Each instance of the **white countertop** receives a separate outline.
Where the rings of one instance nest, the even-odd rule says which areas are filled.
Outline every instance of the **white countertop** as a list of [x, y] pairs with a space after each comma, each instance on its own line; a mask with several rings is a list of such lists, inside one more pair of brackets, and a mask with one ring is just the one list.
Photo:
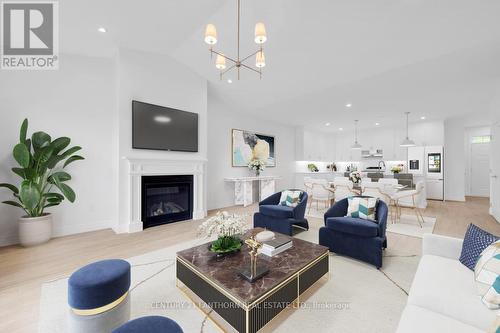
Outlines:
[[224, 178], [225, 181], [233, 182], [240, 181], [248, 181], [267, 180], [278, 180], [282, 178], [283, 177], [277, 176], [251, 176], [247, 177], [232, 177]]
[[316, 172], [306, 171], [299, 172], [301, 171], [295, 173], [300, 174], [343, 174], [344, 172], [337, 171], [331, 172], [333, 171], [320, 171]]
[[[349, 172], [347, 171], [334, 171], [336, 172], [328, 171], [320, 171], [316, 172], [304, 171], [299, 171], [295, 173], [298, 174], [302, 174], [306, 175], [315, 174], [325, 174], [340, 175], [344, 175], [345, 172]], [[385, 176], [393, 176], [393, 172], [389, 172], [385, 171], [387, 172], [378, 172], [376, 173], [381, 173]], [[377, 171], [358, 171], [365, 174], [369, 173], [373, 173]]]
[[[337, 175], [341, 175], [343, 176], [346, 171], [338, 171], [334, 172], [330, 171], [320, 171], [316, 172], [304, 171], [298, 171], [294, 173], [296, 174], [303, 175], [326, 174]], [[369, 171], [359, 171], [363, 174], [372, 173], [381, 173], [387, 178], [391, 178], [395, 175], [392, 172], [388, 171], [383, 172]], [[413, 178], [423, 177], [423, 175], [413, 174]]]

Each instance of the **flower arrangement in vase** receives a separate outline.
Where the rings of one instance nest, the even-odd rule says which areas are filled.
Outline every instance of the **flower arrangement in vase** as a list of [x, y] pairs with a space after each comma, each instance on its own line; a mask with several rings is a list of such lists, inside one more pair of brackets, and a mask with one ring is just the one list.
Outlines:
[[403, 164], [399, 164], [395, 166], [394, 165], [391, 169], [391, 173], [392, 172], [395, 174], [397, 174], [403, 171], [404, 166]]
[[198, 230], [200, 234], [205, 234], [205, 237], [217, 236], [217, 240], [216, 240], [210, 244], [210, 250], [218, 255], [224, 255], [236, 252], [240, 250], [242, 243], [241, 239], [238, 236], [250, 229], [244, 217], [236, 214], [229, 214], [227, 211], [217, 212], [216, 215], [208, 219], [201, 224]]
[[359, 171], [354, 171], [349, 174], [349, 180], [354, 183], [352, 184], [357, 184], [361, 183], [361, 175]]
[[248, 168], [251, 170], [255, 171], [255, 173], [257, 177], [261, 175], [260, 174], [265, 168], [266, 164], [263, 160], [257, 159], [252, 159], [248, 164]]

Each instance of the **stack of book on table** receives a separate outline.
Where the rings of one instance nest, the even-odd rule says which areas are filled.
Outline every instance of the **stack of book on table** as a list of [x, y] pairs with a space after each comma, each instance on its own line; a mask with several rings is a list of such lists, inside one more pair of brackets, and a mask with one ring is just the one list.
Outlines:
[[273, 239], [268, 241], [263, 242], [263, 245], [260, 251], [263, 254], [271, 257], [276, 255], [292, 247], [292, 241], [289, 237], [278, 235]]

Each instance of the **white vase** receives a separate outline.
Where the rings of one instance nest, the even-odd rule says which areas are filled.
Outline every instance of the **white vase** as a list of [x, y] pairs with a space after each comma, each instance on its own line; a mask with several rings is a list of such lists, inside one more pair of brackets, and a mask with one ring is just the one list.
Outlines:
[[52, 215], [48, 213], [42, 216], [36, 217], [23, 217], [19, 218], [19, 236], [20, 244], [25, 247], [33, 246], [41, 244], [46, 242], [51, 239], [52, 233]]

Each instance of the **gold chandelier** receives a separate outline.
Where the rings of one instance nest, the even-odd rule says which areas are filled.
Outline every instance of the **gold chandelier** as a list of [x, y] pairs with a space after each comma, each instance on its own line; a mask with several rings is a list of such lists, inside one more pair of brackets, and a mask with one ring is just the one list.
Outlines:
[[[216, 55], [215, 66], [220, 72], [220, 79], [222, 80], [224, 74], [225, 74], [233, 69], [237, 69], [237, 78], [240, 79], [240, 68], [244, 68], [252, 71], [258, 74], [261, 79], [262, 77], [262, 68], [265, 67], [265, 57], [262, 45], [267, 39], [265, 24], [260, 22], [255, 25], [255, 43], [259, 45], [259, 49], [253, 53], [243, 58], [240, 58], [240, 17], [241, 13], [240, 6], [240, 0], [237, 0], [237, 55], [235, 59], [227, 56], [213, 49], [213, 45], [217, 44], [217, 34], [216, 27], [212, 24], [207, 24], [205, 31], [205, 42], [210, 45], [210, 53], [212, 58], [214, 54]], [[245, 64], [244, 62], [253, 57], [255, 55], [255, 65], [256, 69]], [[227, 60], [231, 63], [228, 68], [226, 61]]]

